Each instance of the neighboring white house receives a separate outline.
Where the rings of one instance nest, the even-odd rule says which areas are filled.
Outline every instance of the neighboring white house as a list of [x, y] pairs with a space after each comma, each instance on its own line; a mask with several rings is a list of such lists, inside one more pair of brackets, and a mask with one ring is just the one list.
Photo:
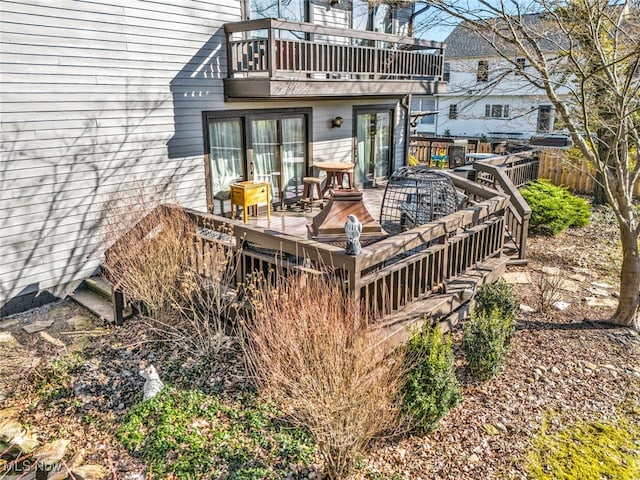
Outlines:
[[[543, 90], [534, 86], [524, 78], [523, 72], [532, 72], [524, 58], [519, 58], [515, 52], [510, 62], [498, 56], [488, 43], [461, 23], [446, 38], [444, 78], [448, 82], [447, 93], [437, 96], [437, 134], [442, 135], [500, 138], [527, 139], [535, 135], [546, 134], [554, 131], [554, 109]], [[554, 43], [542, 41], [538, 45], [551, 56], [555, 56]], [[528, 15], [526, 21], [538, 22], [540, 17], [536, 15]]]
[[240, 178], [267, 177], [286, 202], [300, 193], [302, 176], [312, 173], [315, 160], [356, 161], [356, 183], [364, 187], [403, 164], [410, 95], [430, 96], [442, 90], [442, 44], [404, 37], [413, 7], [370, 6], [366, 1], [304, 0], [111, 0], [107, 3], [85, 0], [0, 0], [1, 31], [0, 264], [0, 316], [32, 304], [33, 297], [42, 291], [64, 292], [94, 272], [101, 260], [104, 204], [115, 197], [135, 196], [141, 185], [149, 191], [167, 192], [166, 198], [189, 207], [218, 213], [229, 208], [225, 200], [230, 183]]

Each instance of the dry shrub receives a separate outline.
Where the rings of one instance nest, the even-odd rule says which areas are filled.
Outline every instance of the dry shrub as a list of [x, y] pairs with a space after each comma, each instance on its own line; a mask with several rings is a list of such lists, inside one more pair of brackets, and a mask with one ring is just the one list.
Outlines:
[[[181, 291], [181, 276], [183, 271], [191, 265], [193, 256], [193, 245], [190, 241], [193, 225], [187, 214], [182, 210], [156, 204], [152, 210], [148, 207], [154, 204], [154, 198], [146, 201], [135, 198], [113, 199], [107, 206], [109, 210], [104, 234], [105, 242], [109, 245], [102, 268], [108, 279], [130, 298], [141, 301], [152, 314], [159, 312]], [[142, 192], [137, 195], [145, 196]]]
[[535, 294], [536, 306], [537, 310], [544, 313], [549, 312], [552, 308], [554, 303], [562, 300], [561, 291], [564, 281], [563, 276], [559, 273], [547, 273], [539, 270], [535, 275], [533, 281], [533, 285]]
[[400, 400], [403, 373], [399, 362], [393, 362], [388, 355], [389, 351], [378, 335], [367, 329], [367, 320], [362, 314], [358, 304], [345, 295], [338, 284], [328, 282], [325, 277], [280, 277], [275, 286], [257, 282], [252, 302], [254, 316], [244, 322], [246, 354], [250, 369], [255, 375], [258, 387], [284, 410], [295, 424], [307, 429], [314, 438], [330, 479], [345, 478], [373, 438], [393, 430], [398, 425]]
[[[224, 325], [235, 301], [234, 291], [229, 287], [235, 277], [235, 253], [222, 242], [211, 242], [211, 247], [201, 257], [200, 263], [204, 276], [197, 272], [195, 263], [196, 251], [193, 239], [195, 227], [189, 216], [180, 208], [159, 205], [149, 211], [147, 207], [152, 201], [137, 203], [143, 207], [136, 209], [136, 201], [129, 200], [119, 204], [115, 201], [112, 206], [110, 229], [112, 237], [120, 235], [108, 250], [102, 267], [108, 279], [131, 299], [140, 302], [146, 315], [145, 319], [151, 330], [163, 341], [172, 343], [184, 350], [200, 356], [207, 356], [218, 351], [224, 343]], [[113, 217], [113, 213], [124, 210], [121, 220]], [[134, 217], [138, 221], [132, 224]]]

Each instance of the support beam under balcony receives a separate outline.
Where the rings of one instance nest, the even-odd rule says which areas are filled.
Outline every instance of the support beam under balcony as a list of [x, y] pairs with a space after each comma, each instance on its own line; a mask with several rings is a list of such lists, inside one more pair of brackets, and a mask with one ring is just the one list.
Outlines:
[[430, 95], [446, 93], [446, 83], [442, 82], [428, 81], [422, 82], [407, 80], [366, 80], [358, 81], [348, 80], [344, 81], [326, 80], [303, 80], [283, 79], [255, 78], [253, 79], [224, 79], [224, 86], [225, 97], [229, 101], [252, 98], [271, 99], [299, 98], [346, 97], [360, 97], [364, 96], [381, 97], [396, 97], [409, 94], [418, 95]]

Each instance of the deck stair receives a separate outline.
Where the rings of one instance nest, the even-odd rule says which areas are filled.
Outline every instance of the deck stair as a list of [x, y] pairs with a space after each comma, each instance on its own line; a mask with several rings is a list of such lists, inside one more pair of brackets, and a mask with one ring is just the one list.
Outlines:
[[379, 325], [384, 341], [396, 344], [404, 342], [409, 338], [413, 329], [418, 328], [426, 321], [438, 324], [443, 332], [452, 329], [456, 324], [469, 315], [471, 304], [469, 296], [481, 285], [497, 281], [504, 273], [510, 258], [503, 256], [487, 260], [447, 284], [445, 292], [429, 297], [425, 300], [413, 302], [402, 310], [393, 315], [385, 317], [384, 321]]
[[111, 286], [102, 276], [98, 275], [86, 279], [69, 297], [74, 301], [88, 310], [102, 320], [108, 323], [114, 323], [114, 313], [112, 301], [112, 291]]

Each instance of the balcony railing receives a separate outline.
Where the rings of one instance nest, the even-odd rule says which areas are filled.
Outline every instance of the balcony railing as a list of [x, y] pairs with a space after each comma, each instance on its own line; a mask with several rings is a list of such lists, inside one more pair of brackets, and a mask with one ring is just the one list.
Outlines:
[[[255, 20], [225, 24], [228, 52], [228, 80], [245, 79], [261, 79], [315, 82], [332, 81], [336, 82], [347, 80], [355, 82], [408, 82], [437, 84], [442, 81], [444, 43], [365, 31], [320, 26], [308, 23], [291, 22], [274, 19]], [[435, 93], [438, 87], [425, 90], [419, 93]]]

